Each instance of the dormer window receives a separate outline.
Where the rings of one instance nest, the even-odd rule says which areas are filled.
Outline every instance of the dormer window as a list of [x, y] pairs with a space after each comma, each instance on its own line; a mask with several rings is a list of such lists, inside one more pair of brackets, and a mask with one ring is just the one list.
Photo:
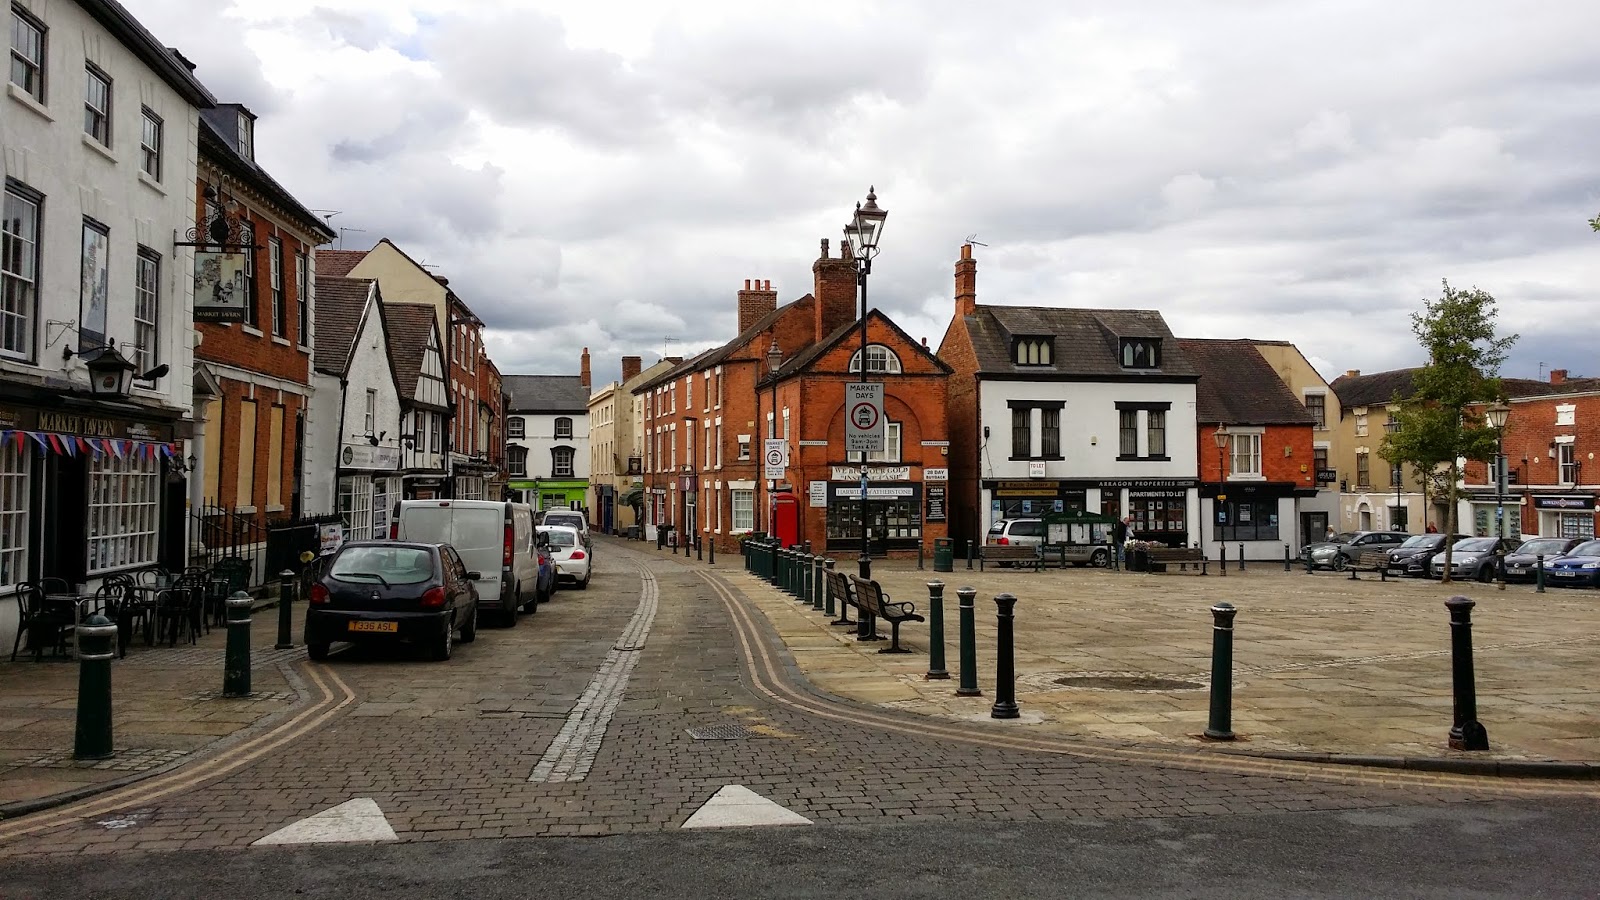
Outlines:
[[238, 152], [244, 159], [253, 161], [253, 120], [248, 114], [241, 111], [238, 116], [237, 135]]
[[1013, 345], [1014, 349], [1013, 356], [1015, 364], [1021, 366], [1049, 366], [1053, 364], [1053, 339], [1046, 337], [1025, 337], [1016, 339]]
[[1126, 369], [1153, 369], [1161, 367], [1161, 347], [1160, 340], [1155, 338], [1123, 338], [1120, 342], [1120, 358], [1121, 366]]

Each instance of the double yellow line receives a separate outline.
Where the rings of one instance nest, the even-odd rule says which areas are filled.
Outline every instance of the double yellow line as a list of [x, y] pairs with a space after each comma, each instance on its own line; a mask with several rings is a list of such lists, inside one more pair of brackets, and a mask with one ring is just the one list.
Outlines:
[[1063, 737], [1035, 738], [1004, 732], [977, 733], [974, 729], [929, 718], [910, 721], [818, 697], [792, 685], [765, 640], [749, 601], [743, 600], [719, 577], [696, 570], [722, 600], [731, 617], [742, 658], [752, 686], [775, 703], [806, 715], [865, 728], [994, 748], [1038, 752], [1109, 763], [1145, 765], [1164, 768], [1347, 785], [1460, 791], [1475, 796], [1533, 796], [1600, 797], [1600, 784], [1545, 779], [1527, 779], [1394, 770], [1333, 764], [1312, 764], [1195, 750], [1166, 750], [1108, 746]]
[[315, 702], [282, 723], [202, 761], [99, 795], [44, 812], [0, 823], [0, 842], [6, 841], [136, 806], [148, 804], [232, 773], [315, 731], [355, 700], [355, 692], [327, 666], [308, 664], [301, 668], [319, 695]]

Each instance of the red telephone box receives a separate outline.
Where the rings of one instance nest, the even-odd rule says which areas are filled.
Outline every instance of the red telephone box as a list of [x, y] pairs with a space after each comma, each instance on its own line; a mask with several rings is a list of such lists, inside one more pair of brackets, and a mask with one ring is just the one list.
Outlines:
[[799, 499], [792, 493], [784, 492], [773, 495], [772, 526], [772, 535], [778, 539], [781, 546], [787, 547], [801, 542], [799, 522]]

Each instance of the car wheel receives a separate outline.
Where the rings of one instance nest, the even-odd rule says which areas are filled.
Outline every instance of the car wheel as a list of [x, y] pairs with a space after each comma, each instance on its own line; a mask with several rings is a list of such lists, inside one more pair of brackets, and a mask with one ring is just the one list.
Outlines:
[[586, 572], [584, 579], [580, 582], [577, 583], [577, 589], [585, 591], [588, 589], [591, 577], [592, 577], [592, 570]]
[[1097, 550], [1092, 554], [1089, 565], [1096, 568], [1104, 568], [1108, 566], [1109, 562], [1109, 553], [1104, 550]]
[[525, 610], [530, 615], [536, 613], [541, 602], [546, 599], [543, 595], [539, 588], [536, 580], [535, 589], [532, 599]]
[[477, 631], [478, 609], [477, 604], [474, 604], [470, 615], [467, 622], [462, 625], [460, 631], [460, 643], [470, 643], [475, 640]]
[[329, 643], [307, 643], [307, 653], [310, 660], [317, 661], [322, 661], [327, 659], [329, 652]]
[[522, 602], [520, 590], [518, 590], [515, 595], [513, 603], [502, 613], [500, 624], [506, 628], [514, 628], [518, 620], [518, 615], [522, 608]]
[[1342, 554], [1337, 554], [1332, 562], [1331, 567], [1334, 571], [1344, 571], [1348, 563], [1348, 558]]
[[1481, 565], [1476, 573], [1476, 580], [1481, 583], [1486, 583], [1490, 581], [1493, 568], [1493, 565]]
[[433, 655], [436, 661], [446, 661], [450, 659], [453, 651], [453, 623], [447, 623], [441, 636], [435, 639]]

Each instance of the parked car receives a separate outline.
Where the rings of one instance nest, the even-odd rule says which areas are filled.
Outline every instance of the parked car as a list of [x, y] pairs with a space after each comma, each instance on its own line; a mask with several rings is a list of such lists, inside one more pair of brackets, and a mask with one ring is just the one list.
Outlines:
[[1600, 587], [1600, 540], [1588, 540], [1552, 561], [1547, 560], [1546, 580], [1548, 584]]
[[592, 535], [585, 515], [581, 511], [569, 509], [544, 510], [537, 524], [544, 525], [570, 527], [579, 532], [584, 547], [592, 556], [593, 548]]
[[1555, 558], [1566, 554], [1585, 540], [1581, 538], [1530, 538], [1505, 558], [1505, 580], [1512, 582], [1533, 582], [1537, 577], [1538, 557], [1542, 555], [1546, 569]]
[[[1469, 537], [1455, 542], [1451, 547], [1450, 560], [1452, 579], [1474, 579], [1483, 582], [1491, 581], [1496, 574], [1497, 553], [1510, 553], [1515, 551], [1518, 542], [1511, 538], [1481, 537]], [[1430, 578], [1442, 578], [1445, 564], [1445, 554], [1441, 551], [1431, 561], [1429, 571]]]
[[325, 573], [311, 588], [304, 627], [305, 641], [311, 660], [325, 660], [334, 641], [412, 643], [430, 648], [434, 659], [447, 660], [452, 654], [454, 633], [458, 631], [462, 644], [476, 640], [479, 572], [468, 569], [454, 549], [445, 544], [408, 542], [357, 542], [345, 544], [335, 555]]
[[579, 590], [586, 590], [592, 577], [592, 557], [582, 543], [581, 535], [577, 529], [566, 526], [542, 525], [537, 529], [548, 538], [548, 544], [555, 561], [558, 579], [575, 583]]
[[515, 626], [519, 609], [536, 613], [538, 603], [548, 599], [554, 582], [543, 580], [535, 540], [532, 508], [525, 504], [497, 501], [465, 500], [405, 500], [398, 502], [389, 533], [392, 540], [450, 544], [470, 568], [488, 575], [477, 587], [485, 614], [503, 627]]
[[[1446, 541], [1447, 535], [1434, 533], [1409, 536], [1397, 549], [1389, 551], [1386, 563], [1386, 573], [1390, 575], [1423, 578], [1429, 576], [1429, 567], [1435, 555], [1443, 551]], [[1455, 535], [1454, 540], [1465, 539], [1466, 535]]]
[[1413, 535], [1403, 532], [1369, 531], [1356, 531], [1336, 534], [1331, 540], [1309, 544], [1306, 549], [1310, 556], [1313, 567], [1343, 571], [1351, 560], [1370, 550], [1386, 550], [1398, 547]]
[[[999, 519], [992, 524], [984, 542], [989, 545], [1040, 546], [1046, 542], [1049, 530], [1041, 518]], [[1049, 561], [1059, 560], [1057, 547], [1066, 546], [1066, 562], [1078, 566], [1106, 567], [1110, 561], [1110, 551], [1106, 546], [1089, 544], [1051, 544], [1044, 557]], [[1002, 561], [1001, 566], [1010, 565]]]

